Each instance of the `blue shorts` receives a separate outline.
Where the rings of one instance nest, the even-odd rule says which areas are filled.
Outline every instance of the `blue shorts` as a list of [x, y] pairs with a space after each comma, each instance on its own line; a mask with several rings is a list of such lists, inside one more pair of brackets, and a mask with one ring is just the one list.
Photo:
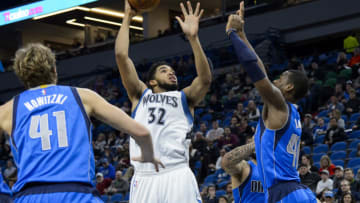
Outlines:
[[304, 185], [301, 184], [295, 181], [289, 181], [285, 182], [282, 182], [277, 184], [273, 186], [268, 189], [268, 193], [266, 195], [267, 203], [317, 203], [316, 197], [310, 189]]
[[22, 190], [14, 195], [14, 203], [31, 203], [38, 202], [61, 203], [74, 202], [81, 203], [103, 203], [97, 192], [95, 188], [89, 185], [81, 183], [53, 183], [49, 184], [47, 183], [43, 183], [38, 185], [33, 185]]
[[0, 194], [0, 202], [3, 203], [13, 203], [13, 200], [11, 196], [6, 194]]

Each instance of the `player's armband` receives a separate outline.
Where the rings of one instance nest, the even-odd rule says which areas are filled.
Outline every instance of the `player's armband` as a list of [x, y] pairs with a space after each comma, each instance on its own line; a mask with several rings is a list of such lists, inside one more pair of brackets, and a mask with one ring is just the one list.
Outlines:
[[248, 75], [254, 83], [265, 78], [265, 74], [261, 69], [258, 64], [258, 59], [256, 55], [239, 37], [236, 33], [235, 30], [229, 30], [229, 32], [228, 33], [233, 45], [239, 62], [243, 67], [248, 74]]

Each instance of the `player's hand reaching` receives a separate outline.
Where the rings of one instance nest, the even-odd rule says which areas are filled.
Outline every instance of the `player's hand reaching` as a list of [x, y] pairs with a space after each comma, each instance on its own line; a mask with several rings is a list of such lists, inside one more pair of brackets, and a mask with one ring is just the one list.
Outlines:
[[190, 2], [191, 1], [187, 1], [187, 10], [182, 2], [180, 5], [184, 18], [184, 20], [182, 20], [178, 15], [176, 18], [178, 21], [185, 35], [189, 38], [193, 38], [197, 37], [199, 28], [199, 21], [204, 11], [202, 8], [200, 11], [200, 3], [197, 3], [195, 11], [194, 12]]
[[245, 37], [244, 24], [245, 24], [244, 17], [244, 13], [245, 11], [244, 7], [244, 3], [243, 0], [240, 4], [240, 8], [236, 13], [229, 16], [226, 28], [226, 30], [227, 34], [230, 29], [235, 29], [240, 37]]
[[125, 15], [127, 15], [131, 18], [135, 16], [136, 16], [137, 13], [136, 10], [133, 9], [128, 1], [129, 0], [125, 0]]
[[162, 168], [166, 168], [165, 167], [162, 162], [153, 156], [149, 155], [145, 155], [143, 153], [141, 157], [133, 157], [132, 160], [135, 161], [141, 162], [144, 163], [150, 163], [154, 164], [154, 166], [157, 172], [159, 171], [159, 164]]

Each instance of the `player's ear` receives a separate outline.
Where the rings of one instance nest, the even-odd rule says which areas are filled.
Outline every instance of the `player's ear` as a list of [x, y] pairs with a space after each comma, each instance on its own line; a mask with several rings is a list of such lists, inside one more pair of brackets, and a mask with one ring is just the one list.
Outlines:
[[157, 85], [158, 84], [156, 80], [150, 80], [149, 83], [150, 86], [153, 87]]

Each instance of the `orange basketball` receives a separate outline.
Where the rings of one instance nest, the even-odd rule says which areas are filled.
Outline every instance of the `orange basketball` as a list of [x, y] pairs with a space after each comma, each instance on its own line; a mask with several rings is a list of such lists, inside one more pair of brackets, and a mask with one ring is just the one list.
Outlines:
[[129, 0], [130, 5], [136, 10], [142, 12], [151, 11], [153, 9], [157, 7], [160, 2], [160, 0]]

